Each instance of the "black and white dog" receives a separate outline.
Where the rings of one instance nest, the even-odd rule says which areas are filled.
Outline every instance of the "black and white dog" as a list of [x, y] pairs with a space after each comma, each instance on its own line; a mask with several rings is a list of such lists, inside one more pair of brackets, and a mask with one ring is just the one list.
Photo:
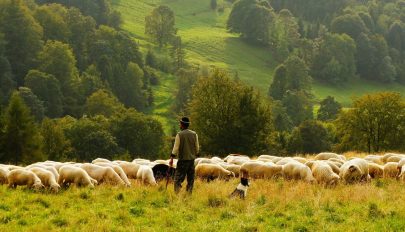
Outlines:
[[245, 199], [245, 198], [247, 194], [247, 190], [249, 186], [249, 182], [248, 178], [241, 177], [241, 181], [240, 182], [236, 188], [230, 195], [231, 198], [239, 196], [241, 199]]

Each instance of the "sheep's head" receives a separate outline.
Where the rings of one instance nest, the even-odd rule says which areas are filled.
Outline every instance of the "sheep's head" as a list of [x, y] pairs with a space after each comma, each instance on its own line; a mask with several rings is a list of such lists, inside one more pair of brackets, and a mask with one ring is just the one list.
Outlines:
[[60, 189], [60, 185], [56, 183], [55, 184], [51, 184], [51, 188], [53, 192], [54, 191], [56, 194]]
[[44, 185], [40, 182], [42, 181], [37, 181], [33, 184], [33, 188], [36, 190], [39, 190], [44, 188]]

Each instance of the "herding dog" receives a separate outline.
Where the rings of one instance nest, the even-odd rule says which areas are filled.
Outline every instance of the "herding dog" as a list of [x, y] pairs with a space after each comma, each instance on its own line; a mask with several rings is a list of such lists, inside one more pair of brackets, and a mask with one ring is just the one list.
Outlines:
[[239, 184], [236, 188], [230, 195], [229, 197], [231, 198], [239, 196], [241, 200], [242, 199], [246, 199], [245, 198], [247, 194], [247, 190], [249, 186], [249, 182], [248, 178], [241, 177], [241, 180]]

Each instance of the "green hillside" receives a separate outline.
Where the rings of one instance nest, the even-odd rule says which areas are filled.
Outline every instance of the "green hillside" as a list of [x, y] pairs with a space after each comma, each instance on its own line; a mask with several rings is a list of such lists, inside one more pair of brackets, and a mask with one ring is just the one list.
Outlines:
[[[114, 0], [114, 7], [121, 12], [124, 20], [123, 28], [131, 33], [144, 48], [148, 46], [147, 39], [144, 34], [144, 18], [156, 6], [160, 4], [168, 5], [176, 14], [176, 25], [185, 45], [187, 53], [187, 60], [193, 63], [219, 67], [228, 69], [232, 72], [238, 72], [240, 79], [250, 84], [259, 88], [262, 92], [266, 93], [272, 78], [274, 68], [277, 64], [272, 58], [271, 51], [265, 48], [250, 45], [239, 39], [237, 35], [228, 33], [225, 26], [227, 18], [229, 14], [231, 5], [227, 2], [218, 1], [218, 7], [225, 6], [223, 14], [210, 9], [210, 0]], [[352, 97], [361, 95], [369, 92], [386, 91], [392, 91], [405, 92], [405, 86], [394, 84], [384, 85], [380, 83], [374, 83], [361, 80], [357, 80], [342, 86], [337, 86], [325, 85], [318, 83], [314, 83], [313, 87], [315, 95], [318, 100], [330, 95], [334, 96], [341, 103], [347, 107], [350, 103]], [[168, 91], [157, 88], [156, 91]], [[157, 105], [162, 105], [158, 101]]]

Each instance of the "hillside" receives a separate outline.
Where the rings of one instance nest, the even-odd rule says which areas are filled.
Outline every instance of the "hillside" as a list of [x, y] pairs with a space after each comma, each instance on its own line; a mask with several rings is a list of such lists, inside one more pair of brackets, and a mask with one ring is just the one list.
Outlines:
[[[270, 51], [261, 47], [257, 47], [246, 43], [239, 39], [237, 35], [227, 32], [225, 26], [227, 18], [229, 14], [231, 5], [226, 2], [218, 1], [219, 6], [223, 5], [225, 9], [223, 13], [215, 12], [208, 7], [211, 0], [113, 0], [114, 7], [122, 13], [124, 23], [123, 28], [131, 33], [142, 46], [145, 50], [149, 45], [144, 34], [144, 18], [156, 6], [160, 4], [168, 5], [176, 14], [176, 25], [185, 45], [187, 53], [187, 60], [193, 63], [218, 67], [225, 68], [233, 72], [237, 72], [240, 79], [260, 89], [263, 93], [267, 93], [268, 88], [272, 78], [274, 68], [277, 64], [273, 59]], [[354, 80], [342, 86], [325, 85], [315, 82], [313, 86], [315, 97], [319, 100], [329, 95], [333, 96], [345, 106], [349, 106], [351, 102], [352, 97], [359, 96], [366, 93], [381, 91], [392, 91], [405, 92], [405, 86], [397, 84], [384, 84], [361, 80]], [[169, 91], [169, 89], [158, 89], [155, 91]], [[155, 104], [161, 105], [160, 101]]]

